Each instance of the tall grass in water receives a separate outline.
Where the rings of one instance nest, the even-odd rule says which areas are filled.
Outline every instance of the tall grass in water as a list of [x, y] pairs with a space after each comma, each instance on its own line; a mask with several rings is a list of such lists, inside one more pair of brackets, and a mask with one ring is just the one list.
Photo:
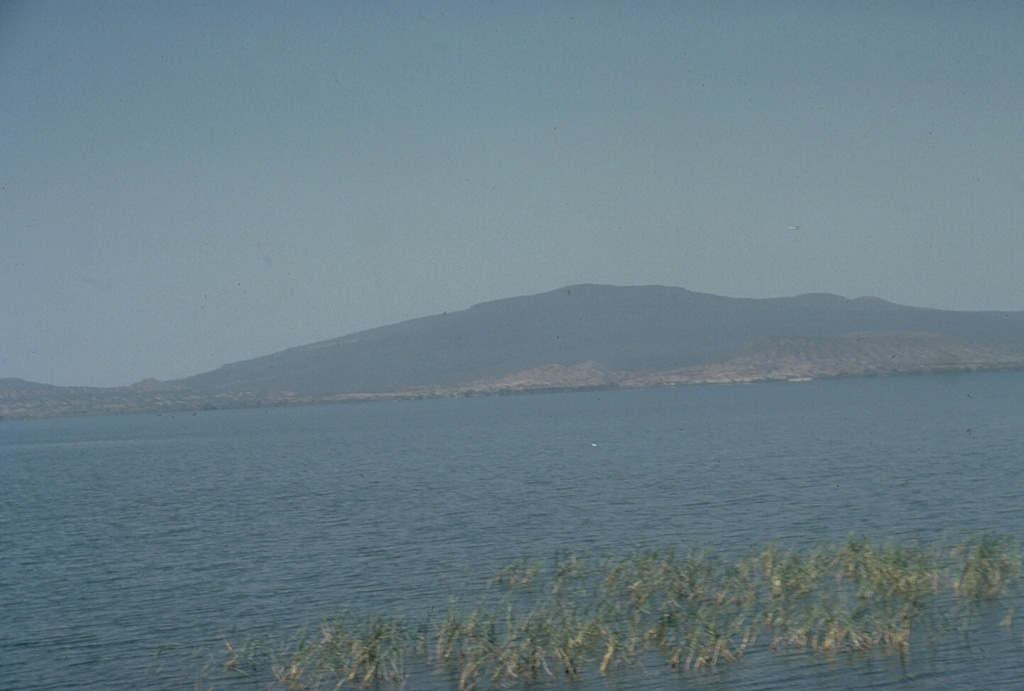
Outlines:
[[550, 560], [518, 559], [498, 571], [482, 599], [469, 605], [452, 598], [443, 617], [412, 627], [394, 616], [342, 617], [323, 621], [313, 634], [304, 633], [283, 644], [265, 640], [227, 643], [223, 654], [225, 671], [252, 676], [265, 686], [289, 689], [400, 687], [406, 683], [408, 663], [448, 679], [455, 688], [500, 687], [546, 678], [570, 681], [656, 660], [684, 674], [742, 660], [752, 645], [803, 650], [828, 658], [848, 653], [904, 656], [921, 636], [936, 637], [972, 625], [974, 613], [1001, 605], [1008, 607], [1004, 623], [1012, 623], [1013, 605], [1021, 595], [1022, 556], [1018, 544], [1006, 537], [983, 535], [943, 549], [911, 542], [878, 544], [861, 537], [804, 551], [772, 543], [756, 553], [731, 562], [703, 548], [679, 554], [670, 549], [641, 550], [604, 561], [562, 552]]
[[276, 645], [261, 639], [250, 640], [239, 644], [225, 643], [225, 670], [248, 675], [270, 676], [272, 681], [267, 686], [275, 684], [282, 688], [299, 690], [341, 687], [350, 684], [365, 688], [372, 684], [388, 683], [398, 686], [405, 682], [405, 663], [407, 654], [415, 645], [417, 636], [397, 618], [375, 616], [360, 621], [346, 616], [324, 620], [315, 634], [301, 633], [288, 644]]
[[986, 534], [979, 537], [968, 538], [952, 548], [951, 552], [954, 560], [952, 587], [956, 594], [975, 601], [995, 598], [1005, 594], [1020, 584], [1022, 567], [1022, 557], [1020, 549], [1009, 537]]
[[[988, 534], [965, 539], [949, 550], [953, 561], [951, 580], [951, 585], [954, 593], [960, 597], [960, 609], [961, 630], [969, 630], [971, 622], [983, 603], [1020, 592], [1023, 559], [1020, 547], [1007, 537]], [[1012, 626], [1015, 607], [1007, 608], [1002, 624], [1008, 628]]]

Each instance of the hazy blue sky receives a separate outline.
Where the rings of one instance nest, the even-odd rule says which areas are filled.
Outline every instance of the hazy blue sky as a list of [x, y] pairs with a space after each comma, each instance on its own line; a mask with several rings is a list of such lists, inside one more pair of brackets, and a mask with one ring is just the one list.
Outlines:
[[0, 3], [0, 375], [68, 385], [121, 385], [147, 377], [171, 379], [293, 346], [503, 297], [536, 293], [575, 283], [662, 284], [742, 298], [829, 292], [946, 309], [1024, 310], [1024, 2], [466, 2], [31, 2]]

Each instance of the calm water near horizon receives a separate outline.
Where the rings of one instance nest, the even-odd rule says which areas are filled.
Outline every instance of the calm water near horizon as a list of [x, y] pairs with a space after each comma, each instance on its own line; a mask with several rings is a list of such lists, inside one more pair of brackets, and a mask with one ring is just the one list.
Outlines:
[[[1024, 541], [1024, 371], [712, 386], [30, 421], [0, 421], [0, 686], [7, 689], [193, 688], [188, 673], [192, 652], [213, 650], [223, 638], [272, 633], [284, 637], [333, 613], [404, 613], [414, 618], [445, 606], [448, 596], [471, 591], [503, 564], [520, 556], [547, 556], [564, 549], [607, 557], [645, 546], [709, 546], [724, 554], [746, 554], [774, 539], [799, 547], [856, 535], [949, 544], [969, 533], [992, 531]], [[1022, 633], [997, 628], [970, 643], [916, 654], [907, 666], [882, 657], [850, 666], [805, 654], [764, 653], [709, 673], [677, 675], [647, 668], [615, 680], [589, 679], [573, 688], [839, 689], [853, 686], [889, 689], [1008, 688], [1024, 676]], [[406, 688], [449, 688], [428, 675], [412, 677]], [[260, 688], [256, 686], [217, 681], [217, 688]]]

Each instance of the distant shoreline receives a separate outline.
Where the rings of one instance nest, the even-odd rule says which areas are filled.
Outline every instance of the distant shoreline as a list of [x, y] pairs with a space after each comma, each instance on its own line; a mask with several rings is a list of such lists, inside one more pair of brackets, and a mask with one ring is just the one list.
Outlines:
[[286, 392], [236, 392], [208, 393], [181, 387], [63, 387], [26, 382], [25, 386], [0, 388], [0, 421], [136, 414], [197, 412], [201, 411], [325, 405], [362, 402], [484, 397], [630, 389], [668, 388], [692, 386], [785, 382], [796, 383], [845, 378], [879, 378], [935, 374], [1024, 370], [1024, 365], [973, 364], [959, 365], [905, 367], [886, 371], [843, 371], [839, 369], [814, 373], [787, 368], [757, 372], [713, 365], [682, 371], [605, 378], [591, 381], [549, 381], [522, 379], [514, 381], [479, 382], [462, 386], [426, 388], [408, 391], [303, 395]]
[[145, 379], [127, 388], [57, 387], [9, 379], [0, 379], [0, 419], [15, 419], [392, 400], [771, 381], [805, 381], [841, 377], [886, 376], [934, 372], [1024, 369], [1024, 313], [949, 312], [902, 306], [875, 299], [813, 294], [790, 298], [736, 299], [662, 286], [626, 287], [586, 284], [543, 293], [482, 303], [460, 312], [424, 317], [224, 365], [214, 370], [171, 381]]

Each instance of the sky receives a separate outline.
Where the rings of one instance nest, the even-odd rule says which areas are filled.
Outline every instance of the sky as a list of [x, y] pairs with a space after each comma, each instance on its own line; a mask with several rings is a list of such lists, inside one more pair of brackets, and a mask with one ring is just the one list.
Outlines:
[[942, 309], [1024, 311], [1024, 2], [278, 2], [244, 1], [186, 2], [0, 0], [0, 375], [62, 385], [118, 386], [148, 378], [175, 379], [296, 346], [506, 297], [538, 293], [573, 284], [666, 285], [734, 297], [775, 297], [824, 292]]

